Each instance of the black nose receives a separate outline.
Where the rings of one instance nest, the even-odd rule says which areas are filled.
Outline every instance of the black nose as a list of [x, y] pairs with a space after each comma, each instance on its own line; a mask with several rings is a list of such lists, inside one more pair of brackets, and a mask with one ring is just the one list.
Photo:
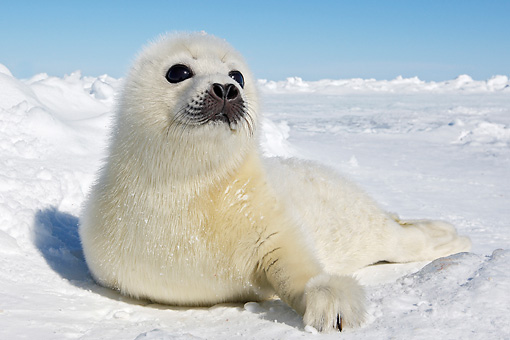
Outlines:
[[212, 83], [212, 91], [215, 95], [221, 99], [226, 100], [233, 100], [237, 98], [239, 94], [239, 90], [237, 88], [234, 84], [227, 84], [223, 85], [218, 83], [214, 83], [213, 85]]

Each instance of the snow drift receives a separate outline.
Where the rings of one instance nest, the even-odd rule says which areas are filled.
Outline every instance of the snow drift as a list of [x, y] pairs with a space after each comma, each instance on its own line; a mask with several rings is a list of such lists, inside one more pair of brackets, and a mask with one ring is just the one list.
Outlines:
[[[485, 81], [476, 81], [465, 75], [446, 82], [424, 82], [417, 78], [385, 80], [361, 79], [305, 81], [297, 77], [278, 82], [259, 80], [265, 117], [262, 127], [261, 146], [266, 155], [314, 159], [334, 167], [359, 183], [387, 209], [396, 211], [406, 218], [442, 218], [454, 223], [461, 233], [471, 236], [474, 245], [471, 253], [458, 254], [432, 262], [401, 265], [380, 264], [358, 271], [358, 277], [365, 284], [370, 302], [370, 320], [363, 328], [342, 333], [344, 339], [362, 338], [366, 339], [395, 338], [502, 339], [510, 337], [510, 178], [510, 83], [507, 76], [497, 76]], [[80, 208], [104, 156], [115, 97], [122, 81], [107, 76], [83, 77], [79, 72], [60, 78], [40, 74], [26, 80], [15, 79], [5, 66], [0, 65], [0, 338], [164, 339], [311, 338], [316, 336], [303, 328], [300, 317], [279, 300], [239, 305], [220, 305], [209, 308], [177, 308], [132, 300], [95, 284], [87, 271], [77, 232]], [[328, 334], [320, 338], [338, 338], [338, 334]]]

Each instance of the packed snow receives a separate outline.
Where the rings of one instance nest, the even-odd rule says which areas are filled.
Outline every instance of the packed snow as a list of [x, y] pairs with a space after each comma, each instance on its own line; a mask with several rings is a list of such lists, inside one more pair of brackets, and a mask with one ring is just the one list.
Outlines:
[[429, 263], [379, 264], [361, 270], [356, 274], [366, 288], [369, 305], [369, 319], [363, 328], [319, 336], [314, 329], [304, 327], [301, 318], [280, 300], [219, 305], [209, 308], [179, 308], [130, 299], [94, 283], [87, 270], [77, 232], [80, 209], [104, 156], [116, 94], [123, 81], [106, 76], [86, 77], [77, 72], [61, 78], [40, 74], [25, 80], [17, 79], [0, 63], [0, 338], [57, 339], [339, 339], [509, 339], [510, 334], [510, 82], [507, 76], [496, 76], [485, 81], [476, 81], [466, 75], [444, 82], [425, 82], [417, 78], [385, 80], [361, 79], [306, 81], [295, 77], [280, 82], [259, 80], [263, 115], [261, 148], [266, 156], [298, 157], [315, 160], [333, 167], [363, 187], [386, 209], [399, 213], [402, 218], [431, 218], [447, 220], [456, 225], [460, 233], [470, 236], [473, 242], [472, 252], [458, 254]]

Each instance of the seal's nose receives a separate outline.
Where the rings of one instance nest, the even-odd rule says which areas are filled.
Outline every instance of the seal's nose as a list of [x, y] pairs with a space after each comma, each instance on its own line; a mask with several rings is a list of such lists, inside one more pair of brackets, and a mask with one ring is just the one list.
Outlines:
[[237, 88], [234, 84], [227, 84], [223, 85], [218, 83], [214, 83], [213, 85], [212, 83], [212, 93], [219, 98], [223, 100], [229, 100], [227, 101], [233, 100], [237, 98], [239, 94], [239, 92]]
[[226, 99], [228, 100], [232, 100], [236, 99], [239, 94], [239, 92], [237, 88], [234, 84], [227, 84], [226, 87], [227, 92], [226, 95]]
[[213, 84], [212, 85], [212, 93], [214, 93], [218, 98], [223, 99], [224, 99], [225, 91], [225, 89], [223, 85], [221, 84], [215, 83]]

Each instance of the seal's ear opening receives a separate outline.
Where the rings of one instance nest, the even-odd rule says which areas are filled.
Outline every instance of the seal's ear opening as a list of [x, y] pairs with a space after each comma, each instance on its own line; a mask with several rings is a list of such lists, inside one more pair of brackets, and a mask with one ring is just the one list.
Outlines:
[[190, 67], [187, 66], [182, 64], [175, 64], [177, 65], [173, 65], [167, 72], [166, 75], [166, 79], [171, 83], [178, 83], [190, 78], [194, 76], [194, 74]]

